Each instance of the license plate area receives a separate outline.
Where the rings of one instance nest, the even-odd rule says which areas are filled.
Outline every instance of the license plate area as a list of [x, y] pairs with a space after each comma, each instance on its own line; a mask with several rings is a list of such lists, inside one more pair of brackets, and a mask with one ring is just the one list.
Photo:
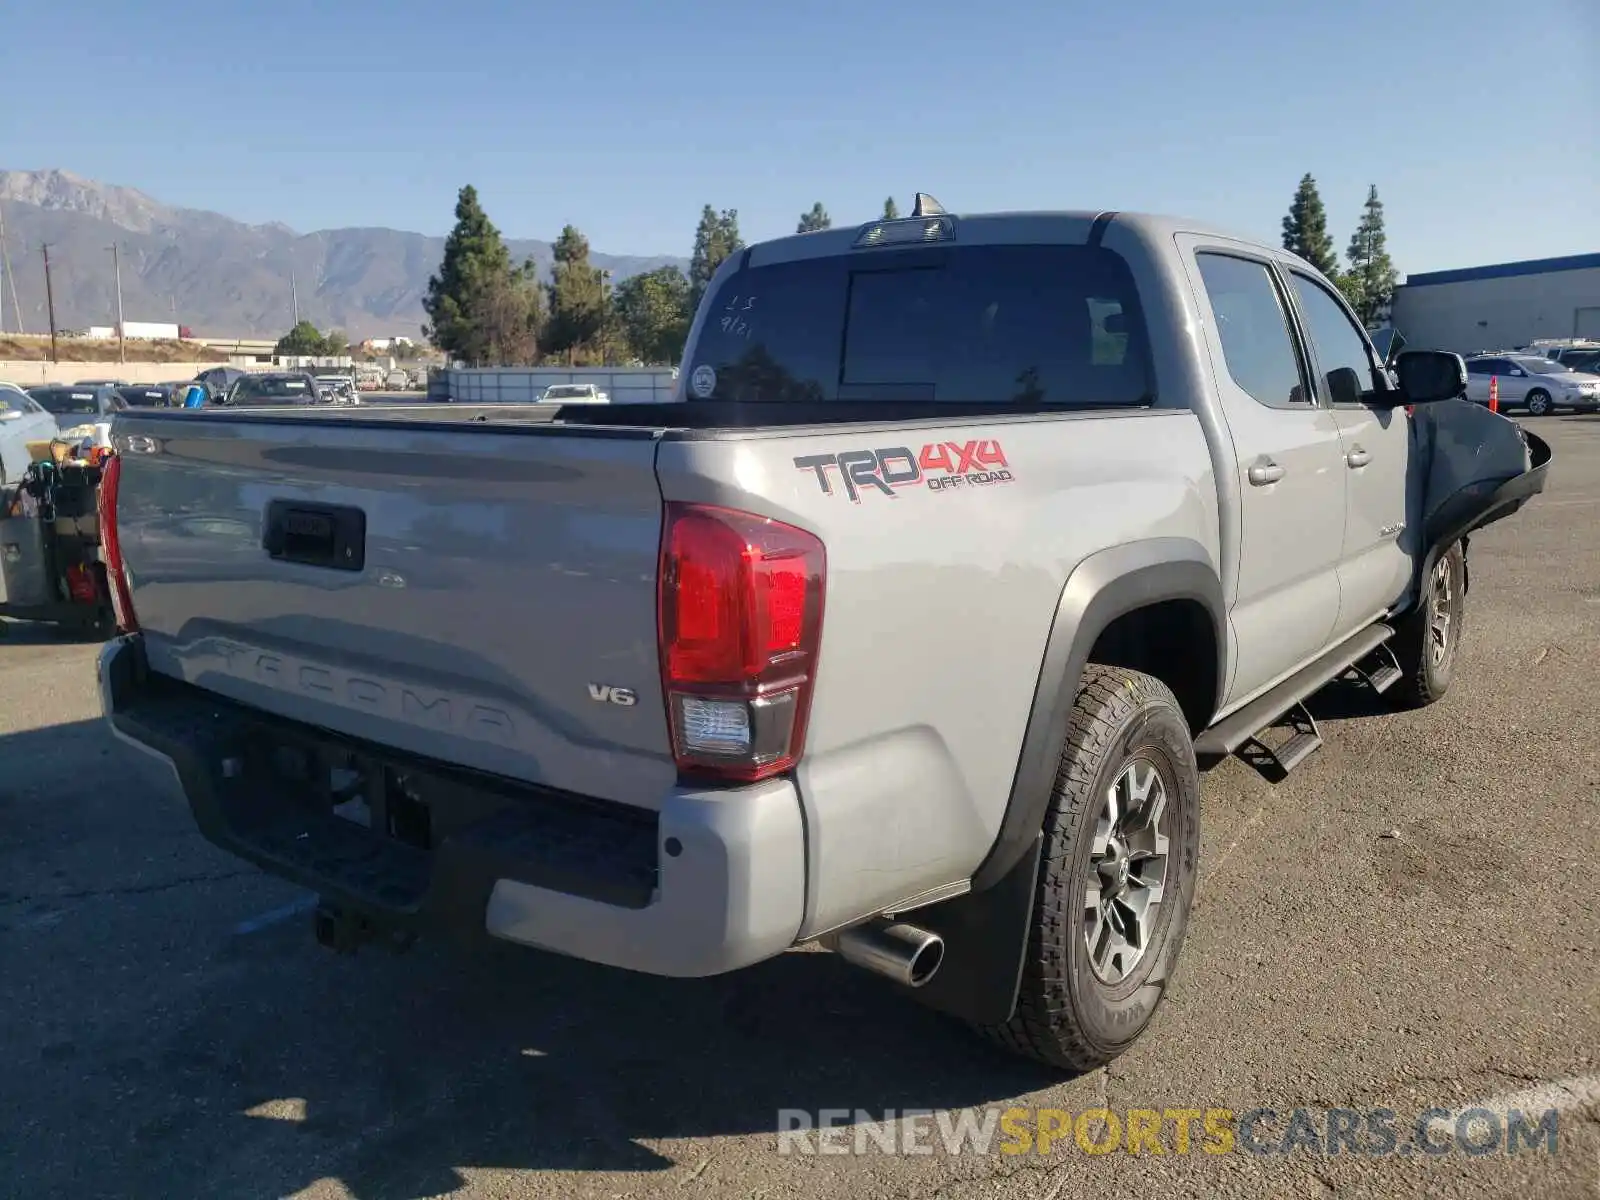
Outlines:
[[329, 569], [360, 571], [364, 569], [366, 521], [363, 510], [349, 506], [318, 505], [286, 500], [275, 500], [268, 503], [263, 528], [263, 545], [270, 557], [282, 561]]
[[257, 761], [273, 779], [314, 808], [384, 838], [424, 850], [436, 849], [441, 840], [457, 830], [483, 820], [503, 805], [500, 799], [335, 742], [281, 737], [275, 743], [261, 746], [263, 761]]

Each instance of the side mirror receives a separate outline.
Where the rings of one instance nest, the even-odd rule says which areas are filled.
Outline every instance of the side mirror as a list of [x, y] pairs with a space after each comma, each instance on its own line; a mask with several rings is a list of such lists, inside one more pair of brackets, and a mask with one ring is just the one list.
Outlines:
[[1465, 397], [1468, 378], [1464, 360], [1457, 354], [1442, 351], [1422, 350], [1407, 350], [1396, 356], [1395, 369], [1399, 381], [1401, 404], [1423, 404]]

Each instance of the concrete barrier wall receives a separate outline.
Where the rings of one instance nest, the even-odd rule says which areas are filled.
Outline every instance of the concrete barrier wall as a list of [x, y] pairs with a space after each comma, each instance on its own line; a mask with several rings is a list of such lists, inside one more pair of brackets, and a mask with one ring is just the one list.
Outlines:
[[[51, 383], [75, 383], [81, 380], [98, 379], [120, 379], [132, 384], [156, 383], [191, 380], [202, 371], [229, 364], [217, 362], [183, 363], [121, 363], [69, 362], [55, 363], [27, 360], [0, 360], [0, 382], [9, 382], [25, 388]], [[256, 371], [276, 370], [271, 364], [253, 364], [241, 368]]]
[[584, 368], [568, 369], [536, 368], [492, 368], [488, 369], [452, 369], [449, 373], [450, 396], [455, 402], [479, 404], [536, 402], [547, 387], [559, 383], [592, 383], [605, 392], [612, 403], [659, 403], [671, 401], [676, 382], [673, 368]]

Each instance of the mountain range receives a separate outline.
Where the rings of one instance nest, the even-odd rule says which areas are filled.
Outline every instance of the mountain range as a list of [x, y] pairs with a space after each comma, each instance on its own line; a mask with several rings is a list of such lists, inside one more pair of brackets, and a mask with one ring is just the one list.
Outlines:
[[[295, 310], [322, 329], [342, 328], [352, 341], [371, 336], [419, 336], [427, 280], [439, 267], [445, 238], [383, 228], [344, 228], [299, 233], [282, 224], [249, 225], [214, 212], [174, 207], [131, 188], [98, 182], [58, 169], [31, 171], [0, 170], [0, 215], [5, 233], [0, 284], [0, 332], [17, 332], [19, 323], [11, 292], [14, 283], [24, 333], [46, 333], [49, 326], [42, 245], [47, 243], [57, 328], [64, 330], [115, 323], [116, 307], [112, 244], [119, 247], [123, 310], [126, 321], [177, 322], [203, 337], [277, 337], [291, 326]], [[613, 273], [613, 283], [667, 265], [688, 266], [685, 258], [594, 254], [590, 262]], [[514, 262], [532, 257], [547, 277], [552, 257], [549, 242], [507, 238]]]

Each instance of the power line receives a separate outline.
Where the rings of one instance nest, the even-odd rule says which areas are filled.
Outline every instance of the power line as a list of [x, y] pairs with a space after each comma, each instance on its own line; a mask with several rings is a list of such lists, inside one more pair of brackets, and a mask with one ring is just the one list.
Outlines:
[[[15, 276], [10, 265], [3, 211], [3, 204], [0, 204], [0, 267], [3, 271], [10, 289], [13, 309], [19, 334], [24, 332], [22, 313], [17, 294]], [[0, 332], [4, 329], [3, 321], [0, 321]]]

